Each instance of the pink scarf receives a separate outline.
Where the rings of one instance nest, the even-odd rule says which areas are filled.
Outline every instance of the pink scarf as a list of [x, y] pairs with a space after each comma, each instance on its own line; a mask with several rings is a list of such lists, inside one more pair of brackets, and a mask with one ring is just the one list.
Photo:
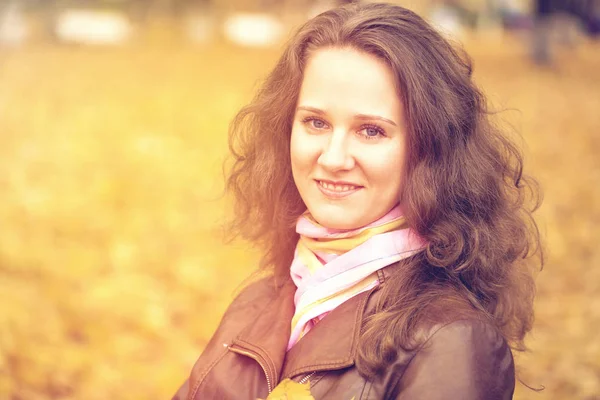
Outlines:
[[424, 247], [424, 241], [406, 225], [400, 206], [396, 206], [380, 219], [364, 227], [352, 230], [336, 230], [321, 226], [306, 212], [297, 221], [296, 230], [300, 235], [291, 267], [291, 276], [297, 288], [294, 299], [296, 308], [292, 323], [292, 330], [288, 345], [288, 350], [332, 310], [347, 300], [378, 285], [377, 270], [413, 255]]

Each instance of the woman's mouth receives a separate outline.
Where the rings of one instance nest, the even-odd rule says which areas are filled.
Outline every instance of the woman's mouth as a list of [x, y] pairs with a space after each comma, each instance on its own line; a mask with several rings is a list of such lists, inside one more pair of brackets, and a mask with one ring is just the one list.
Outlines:
[[326, 181], [316, 180], [317, 186], [325, 196], [332, 198], [340, 198], [345, 197], [358, 191], [363, 186], [359, 186], [347, 183], [337, 183]]

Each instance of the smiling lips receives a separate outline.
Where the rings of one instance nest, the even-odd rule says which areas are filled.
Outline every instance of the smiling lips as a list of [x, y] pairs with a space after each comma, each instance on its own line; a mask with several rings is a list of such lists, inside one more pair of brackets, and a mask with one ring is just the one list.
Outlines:
[[338, 198], [345, 197], [356, 192], [363, 187], [354, 185], [344, 182], [334, 182], [328, 181], [316, 180], [318, 188], [320, 189], [322, 193], [331, 198]]

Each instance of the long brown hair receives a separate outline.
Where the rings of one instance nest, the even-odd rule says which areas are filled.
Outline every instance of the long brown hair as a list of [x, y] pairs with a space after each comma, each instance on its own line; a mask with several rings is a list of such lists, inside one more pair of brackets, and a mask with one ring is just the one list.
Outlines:
[[305, 208], [292, 178], [290, 162], [290, 138], [292, 121], [307, 59], [315, 49], [327, 47], [349, 47], [375, 56], [386, 62], [396, 76], [408, 123], [405, 185], [400, 199], [408, 222], [428, 243], [425, 250], [403, 262], [402, 273], [392, 277], [383, 288], [382, 299], [375, 314], [368, 319], [363, 331], [357, 366], [363, 375], [371, 377], [381, 372], [398, 347], [409, 348], [414, 345], [414, 330], [428, 314], [424, 311], [449, 292], [457, 293], [497, 326], [514, 349], [523, 350], [523, 338], [532, 326], [534, 286], [531, 269], [542, 262], [539, 233], [531, 215], [539, 204], [539, 192], [534, 181], [524, 175], [522, 157], [517, 147], [492, 123], [484, 96], [472, 81], [470, 60], [413, 12], [395, 5], [370, 3], [350, 5], [325, 12], [304, 24], [289, 42], [278, 62], [251, 103], [240, 111], [231, 125], [230, 144], [233, 160], [227, 183], [228, 190], [234, 195], [235, 203], [231, 231], [260, 245], [264, 250], [262, 268], [272, 268], [280, 279], [287, 277], [296, 242], [295, 221]]

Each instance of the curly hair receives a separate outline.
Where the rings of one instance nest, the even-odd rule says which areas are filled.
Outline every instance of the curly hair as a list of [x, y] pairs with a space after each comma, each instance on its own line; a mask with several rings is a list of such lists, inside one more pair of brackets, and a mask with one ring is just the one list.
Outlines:
[[230, 128], [230, 147], [233, 159], [226, 186], [235, 199], [231, 232], [258, 244], [263, 249], [262, 268], [272, 269], [281, 280], [289, 276], [289, 269], [298, 237], [295, 231], [295, 221], [306, 208], [293, 181], [290, 162], [290, 135], [304, 68], [311, 53], [320, 48], [347, 47], [372, 55], [384, 61], [394, 73], [408, 123], [404, 185], [400, 198], [407, 222], [429, 243], [424, 251], [403, 261], [402, 273], [392, 277], [384, 287], [376, 313], [369, 317], [363, 329], [357, 364], [361, 374], [370, 378], [382, 372], [386, 361], [395, 355], [396, 349], [414, 347], [415, 330], [433, 304], [452, 293], [466, 300], [500, 330], [513, 349], [524, 350], [523, 340], [533, 322], [534, 269], [543, 263], [539, 232], [531, 214], [540, 204], [539, 188], [534, 180], [523, 174], [523, 160], [520, 151], [506, 135], [490, 121], [490, 113], [484, 96], [473, 82], [471, 60], [452, 45], [415, 13], [396, 5], [371, 3], [351, 5], [327, 11], [304, 24], [291, 39], [278, 62], [251, 103], [239, 111]]

